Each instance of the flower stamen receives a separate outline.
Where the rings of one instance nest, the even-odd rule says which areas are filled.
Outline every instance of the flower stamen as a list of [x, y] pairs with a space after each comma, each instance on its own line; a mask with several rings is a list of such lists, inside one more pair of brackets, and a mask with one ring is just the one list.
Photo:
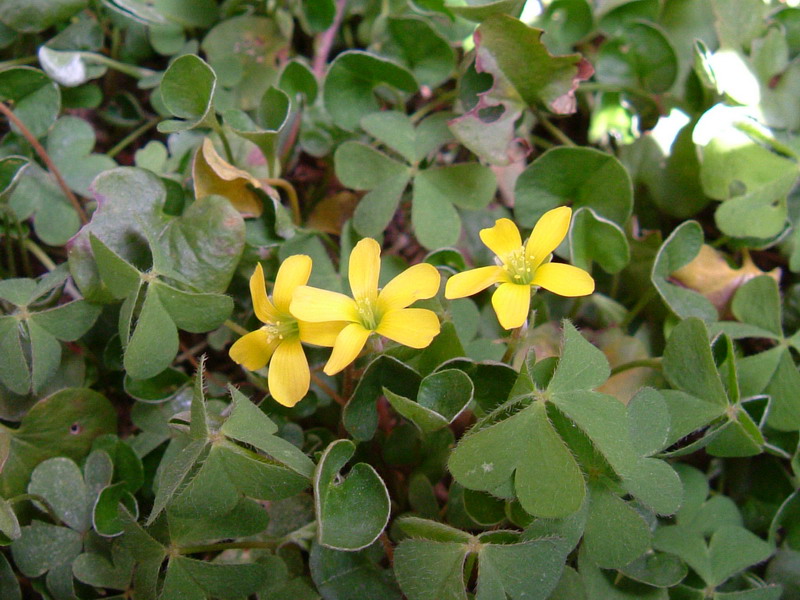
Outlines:
[[507, 254], [503, 261], [503, 268], [508, 274], [513, 283], [524, 285], [528, 285], [531, 283], [533, 272], [524, 248], [520, 247]]

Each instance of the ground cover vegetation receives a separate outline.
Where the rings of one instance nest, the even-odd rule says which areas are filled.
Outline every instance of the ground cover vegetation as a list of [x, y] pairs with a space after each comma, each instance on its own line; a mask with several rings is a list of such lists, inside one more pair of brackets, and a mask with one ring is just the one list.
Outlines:
[[800, 599], [800, 277], [800, 8], [785, 0], [0, 0], [0, 598], [171, 600], [709, 600]]

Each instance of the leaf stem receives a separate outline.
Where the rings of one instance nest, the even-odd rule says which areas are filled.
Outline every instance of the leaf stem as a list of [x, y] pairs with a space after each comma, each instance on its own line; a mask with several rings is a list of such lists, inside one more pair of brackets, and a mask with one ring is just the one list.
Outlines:
[[79, 51], [75, 53], [85, 60], [103, 65], [137, 79], [148, 77], [155, 75], [157, 71], [146, 68], [128, 64], [98, 53]]
[[650, 287], [645, 293], [641, 295], [634, 306], [630, 310], [619, 324], [619, 327], [623, 329], [627, 327], [638, 315], [654, 298], [656, 294], [655, 288]]
[[662, 366], [662, 360], [659, 356], [654, 358], [640, 359], [621, 364], [611, 369], [610, 376], [613, 376], [618, 374], [635, 368], [644, 367], [661, 370]]
[[39, 262], [49, 271], [55, 271], [56, 265], [43, 249], [35, 242], [33, 240], [27, 239], [25, 242], [25, 247], [30, 253], [34, 255]]
[[214, 119], [215, 124], [213, 128], [218, 135], [223, 145], [224, 150], [227, 159], [230, 164], [234, 164], [234, 159], [232, 150], [227, 136], [222, 126], [218, 123], [216, 123], [216, 119]]
[[144, 122], [144, 123], [130, 133], [114, 146], [106, 153], [109, 157], [113, 158], [120, 152], [130, 144], [146, 132], [161, 120], [157, 117], [153, 117]]
[[311, 371], [310, 375], [313, 382], [340, 405], [344, 407], [347, 403], [347, 400], [338, 394], [319, 377], [315, 372]]
[[301, 212], [298, 195], [293, 185], [287, 180], [280, 178], [267, 178], [262, 180], [265, 183], [273, 187], [277, 187], [283, 190], [287, 195], [292, 211], [294, 223], [299, 226], [301, 222]]
[[539, 115], [539, 121], [548, 132], [565, 146], [576, 146], [576, 144], [562, 131], [557, 127], [546, 117], [542, 115]]
[[20, 132], [44, 162], [50, 172], [55, 178], [59, 186], [72, 205], [84, 225], [88, 223], [88, 218], [82, 206], [77, 197], [68, 186], [61, 174], [41, 144], [25, 125], [11, 110], [4, 102], [0, 102], [0, 112], [14, 125], [18, 128]]
[[204, 553], [214, 552], [232, 549], [263, 549], [272, 550], [277, 545], [273, 542], [249, 541], [241, 541], [239, 542], [224, 542], [204, 545], [190, 546], [177, 549], [177, 552], [182, 555]]
[[333, 22], [330, 27], [319, 35], [317, 39], [316, 50], [314, 54], [312, 65], [312, 69], [318, 80], [322, 79], [325, 72], [325, 67], [337, 33], [342, 21], [347, 0], [336, 0], [336, 10]]
[[38, 58], [35, 54], [30, 56], [22, 57], [5, 61], [0, 61], [0, 70], [4, 70], [13, 67], [18, 66], [22, 66], [37, 63]]
[[239, 325], [228, 319], [223, 324], [231, 330], [237, 333], [241, 336], [243, 336], [249, 333], [245, 328]]

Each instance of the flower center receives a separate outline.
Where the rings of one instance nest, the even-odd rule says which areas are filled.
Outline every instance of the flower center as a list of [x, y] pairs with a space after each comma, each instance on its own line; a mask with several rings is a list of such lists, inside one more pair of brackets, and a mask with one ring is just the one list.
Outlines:
[[297, 320], [292, 317], [287, 316], [285, 320], [270, 321], [264, 324], [261, 329], [267, 333], [268, 343], [275, 341], [279, 342], [292, 337], [300, 335]]
[[503, 261], [503, 267], [508, 274], [512, 282], [517, 284], [526, 285], [530, 284], [533, 277], [533, 273], [524, 247], [521, 247], [509, 253]]
[[373, 331], [377, 328], [380, 318], [377, 312], [376, 302], [369, 298], [356, 299], [357, 312], [362, 325], [366, 329]]

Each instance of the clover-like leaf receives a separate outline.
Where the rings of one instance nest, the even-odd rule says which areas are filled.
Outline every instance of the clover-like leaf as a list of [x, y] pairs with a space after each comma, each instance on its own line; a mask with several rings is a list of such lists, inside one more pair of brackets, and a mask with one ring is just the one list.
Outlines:
[[592, 208], [585, 206], [576, 210], [573, 216], [569, 237], [571, 263], [590, 272], [593, 261], [597, 262], [604, 271], [614, 274], [620, 271], [630, 262], [630, 251], [626, 235], [622, 228], [612, 221], [599, 216]]
[[21, 0], [9, 0], [0, 4], [0, 22], [17, 31], [25, 33], [36, 33], [44, 30], [69, 18], [86, 7], [88, 0], [39, 0], [32, 2]]
[[591, 148], [561, 147], [549, 150], [539, 157], [517, 179], [515, 212], [518, 222], [523, 226], [532, 227], [546, 211], [564, 204], [571, 204], [576, 210], [585, 206], [591, 208], [598, 216], [612, 221], [620, 226], [624, 225], [631, 213], [633, 206], [632, 184], [628, 173], [621, 163], [613, 156]]
[[355, 130], [363, 116], [379, 110], [380, 106], [372, 91], [379, 85], [385, 84], [407, 93], [414, 93], [417, 89], [418, 85], [412, 74], [404, 68], [391, 61], [363, 51], [351, 50], [339, 54], [329, 67], [323, 91], [324, 104], [336, 125], [347, 130]]
[[365, 463], [356, 463], [346, 476], [341, 476], [340, 471], [355, 453], [355, 444], [348, 440], [335, 440], [324, 452], [317, 467], [314, 478], [315, 504], [318, 526], [318, 539], [321, 544], [328, 547], [345, 550], [358, 550], [370, 545], [380, 534], [388, 522], [390, 511], [390, 499], [385, 484], [373, 467]]
[[205, 138], [201, 146], [195, 155], [192, 168], [192, 174], [194, 182], [195, 196], [199, 198], [214, 195], [218, 195], [227, 198], [235, 208], [245, 215], [259, 217], [263, 211], [263, 202], [256, 190], [262, 188], [261, 183], [249, 173], [230, 164], [220, 157], [209, 138]]
[[386, 388], [383, 391], [391, 405], [402, 415], [410, 420], [424, 432], [431, 432], [446, 426], [452, 422], [467, 406], [472, 399], [473, 393], [473, 385], [468, 376], [461, 371], [454, 369], [446, 369], [424, 377], [420, 384], [418, 395], [415, 401], [397, 394]]
[[[61, 107], [61, 96], [58, 86], [45, 73], [30, 67], [14, 67], [0, 71], [0, 101], [12, 101], [14, 105], [13, 113], [36, 138], [43, 136], [56, 119]], [[20, 135], [19, 129], [11, 123], [11, 130]], [[4, 3], [3, 7], [7, 7], [10, 3]], [[17, 3], [12, 0], [11, 4]]]
[[191, 54], [186, 54], [175, 60], [163, 75], [160, 85], [160, 90], [164, 105], [177, 119], [163, 121], [158, 124], [159, 132], [170, 133], [199, 127], [214, 128], [219, 126], [214, 110], [213, 99], [217, 81], [217, 77], [213, 69], [198, 56]]

